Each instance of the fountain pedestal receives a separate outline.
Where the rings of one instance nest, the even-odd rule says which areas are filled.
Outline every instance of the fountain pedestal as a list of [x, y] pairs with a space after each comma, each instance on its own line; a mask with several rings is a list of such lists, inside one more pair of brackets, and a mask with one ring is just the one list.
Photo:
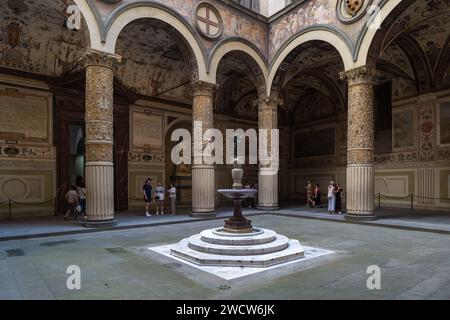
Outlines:
[[234, 207], [233, 216], [229, 219], [225, 221], [224, 231], [234, 233], [249, 233], [253, 231], [251, 220], [246, 219], [242, 214], [242, 200], [249, 197], [254, 196], [257, 191], [252, 189], [221, 189], [217, 191], [227, 197], [233, 199]]
[[177, 257], [196, 264], [204, 266], [254, 267], [266, 267], [279, 264], [298, 259], [304, 258], [304, 251], [299, 242], [277, 234], [273, 231], [265, 229], [253, 228], [251, 221], [245, 218], [242, 213], [242, 200], [249, 197], [254, 197], [257, 190], [251, 189], [242, 189], [242, 181], [243, 172], [241, 168], [234, 168], [232, 172], [233, 178], [233, 189], [221, 189], [217, 192], [234, 201], [233, 217], [225, 221], [224, 228], [210, 229], [182, 240], [170, 249], [170, 254]]

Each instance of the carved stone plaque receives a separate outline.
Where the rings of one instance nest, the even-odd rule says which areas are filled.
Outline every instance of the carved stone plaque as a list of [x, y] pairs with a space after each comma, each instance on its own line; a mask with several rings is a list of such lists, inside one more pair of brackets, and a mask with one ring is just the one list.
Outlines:
[[132, 129], [132, 144], [133, 148], [147, 148], [147, 147], [159, 149], [163, 147], [163, 116], [158, 114], [153, 114], [149, 113], [141, 112], [134, 110], [132, 113], [131, 121], [132, 121], [131, 127]]
[[18, 89], [4, 88], [0, 88], [0, 139], [11, 139], [28, 142], [48, 143], [49, 139], [49, 111], [49, 97], [45, 95], [41, 95], [24, 92]]

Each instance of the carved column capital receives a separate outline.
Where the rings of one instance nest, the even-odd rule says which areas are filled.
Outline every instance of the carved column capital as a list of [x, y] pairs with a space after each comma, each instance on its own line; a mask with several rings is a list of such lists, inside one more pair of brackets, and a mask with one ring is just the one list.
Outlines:
[[92, 66], [98, 66], [106, 68], [113, 70], [122, 62], [122, 56], [91, 49], [87, 49], [83, 56], [79, 60], [80, 64], [85, 68]]
[[203, 81], [196, 81], [191, 84], [193, 92], [193, 96], [211, 96], [217, 91], [219, 86], [216, 84], [211, 83]]
[[276, 110], [278, 107], [283, 105], [283, 100], [278, 98], [268, 97], [261, 97], [263, 98], [259, 98], [253, 101], [253, 104], [258, 106], [260, 110], [261, 109], [271, 109]]
[[372, 84], [375, 82], [376, 78], [376, 71], [374, 67], [368, 66], [362, 66], [357, 68], [346, 71], [340, 73], [340, 76], [341, 80], [346, 80], [351, 87], [351, 85], [364, 84]]

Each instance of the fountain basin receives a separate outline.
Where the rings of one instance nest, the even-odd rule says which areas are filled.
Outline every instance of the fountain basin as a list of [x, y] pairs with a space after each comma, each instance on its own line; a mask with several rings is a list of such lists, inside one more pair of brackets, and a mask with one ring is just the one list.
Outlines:
[[253, 196], [257, 193], [257, 189], [219, 189], [218, 192], [228, 198], [233, 199], [244, 199], [250, 197], [255, 197]]

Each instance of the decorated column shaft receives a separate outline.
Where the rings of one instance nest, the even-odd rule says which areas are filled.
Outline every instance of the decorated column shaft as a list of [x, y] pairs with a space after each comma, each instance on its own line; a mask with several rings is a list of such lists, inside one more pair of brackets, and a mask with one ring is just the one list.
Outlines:
[[347, 211], [346, 218], [350, 219], [373, 220], [377, 218], [373, 215], [374, 208], [374, 91], [373, 84], [375, 70], [371, 67], [367, 66], [363, 66], [341, 74], [342, 79], [348, 80], [348, 117], [347, 140]]
[[[201, 155], [195, 155], [195, 148], [193, 148], [194, 152], [194, 162], [192, 166], [192, 216], [197, 217], [211, 216], [215, 215], [215, 176], [214, 165], [204, 163]], [[214, 93], [217, 88], [215, 84], [199, 81], [193, 83], [193, 127], [196, 122], [201, 124], [203, 133], [208, 129], [213, 129], [213, 111]], [[206, 142], [202, 140], [202, 152]]]
[[114, 224], [114, 179], [113, 156], [113, 89], [114, 65], [120, 61], [120, 57], [115, 55], [104, 53], [89, 49], [84, 56], [82, 60], [86, 68], [86, 108], [85, 112], [86, 130], [86, 163], [85, 176], [87, 196], [86, 205], [86, 209], [87, 219], [85, 223], [86, 226], [105, 226]]
[[[278, 174], [273, 169], [270, 163], [269, 163], [260, 157], [259, 161], [258, 184], [258, 208], [262, 210], [278, 210]], [[258, 125], [259, 129], [266, 129], [268, 138], [267, 147], [268, 155], [272, 156], [273, 152], [275, 151], [273, 147], [271, 129], [278, 129], [277, 114], [277, 108], [280, 103], [280, 100], [272, 98], [262, 98], [258, 100]], [[279, 155], [277, 151], [275, 155]]]

